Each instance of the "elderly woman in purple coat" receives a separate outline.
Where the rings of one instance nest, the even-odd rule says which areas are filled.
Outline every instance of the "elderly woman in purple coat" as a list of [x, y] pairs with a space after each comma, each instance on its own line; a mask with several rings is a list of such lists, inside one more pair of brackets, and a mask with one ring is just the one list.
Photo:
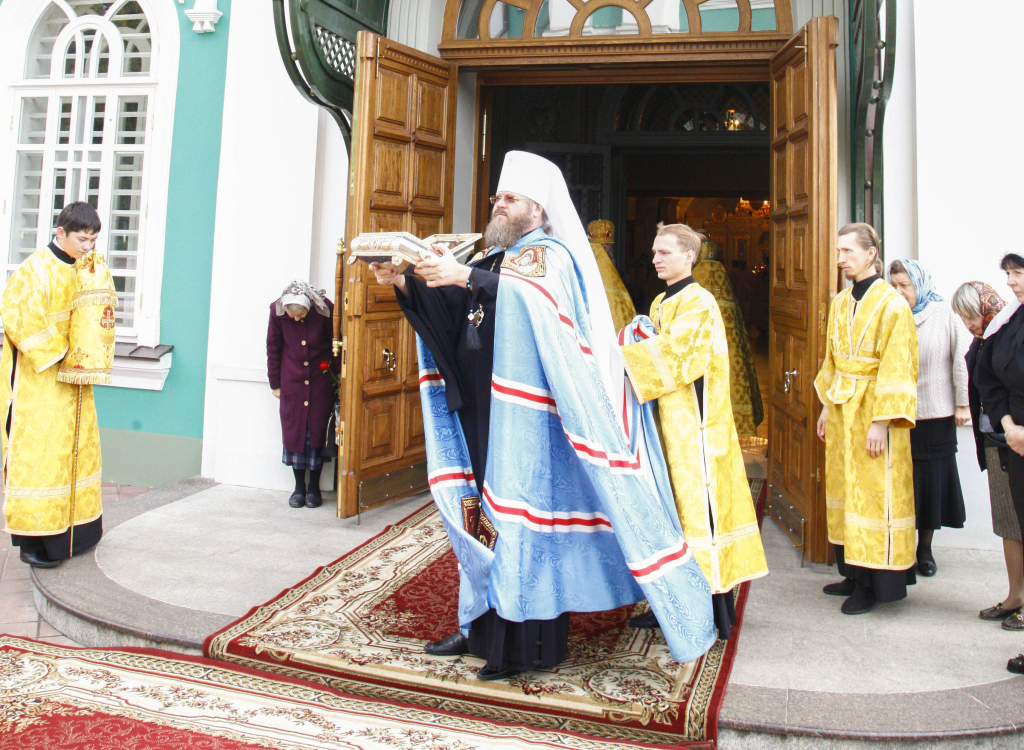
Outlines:
[[329, 419], [336, 397], [330, 372], [337, 369], [332, 359], [332, 303], [306, 282], [295, 280], [287, 287], [280, 298], [271, 304], [267, 340], [267, 353], [269, 382], [275, 396], [279, 398], [283, 443], [283, 463], [294, 468], [295, 490], [288, 501], [291, 507], [320, 507], [322, 500], [319, 484], [324, 462], [330, 460], [333, 443], [327, 436]]

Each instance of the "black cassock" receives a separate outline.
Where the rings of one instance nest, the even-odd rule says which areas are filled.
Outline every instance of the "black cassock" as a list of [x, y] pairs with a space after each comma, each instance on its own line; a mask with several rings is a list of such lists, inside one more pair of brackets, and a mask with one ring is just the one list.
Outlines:
[[[465, 436], [471, 464], [478, 488], [482, 487], [486, 472], [495, 330], [495, 312], [503, 251], [497, 251], [471, 264], [470, 290], [462, 286], [430, 288], [419, 278], [407, 275], [405, 296], [396, 290], [396, 297], [407, 319], [433, 356], [439, 372], [445, 383], [447, 406], [451, 412], [457, 413]], [[495, 670], [509, 668], [524, 670], [553, 667], [565, 659], [570, 615], [564, 613], [554, 620], [531, 620], [521, 623], [505, 620], [492, 609], [474, 621], [470, 631], [469, 644], [471, 654], [487, 660], [489, 667]], [[479, 325], [475, 325], [469, 318], [474, 311]]]

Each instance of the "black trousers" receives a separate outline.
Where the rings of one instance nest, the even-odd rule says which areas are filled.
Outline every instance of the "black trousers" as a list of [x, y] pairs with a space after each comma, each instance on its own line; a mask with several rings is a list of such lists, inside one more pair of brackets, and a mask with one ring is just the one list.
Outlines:
[[873, 589], [876, 601], [880, 603], [897, 601], [907, 597], [907, 585], [916, 585], [916, 574], [914, 565], [905, 570], [883, 570], [868, 568], [851, 564], [845, 563], [845, 545], [833, 545], [835, 550], [838, 573], [846, 578], [852, 578], [863, 587]]
[[475, 656], [486, 660], [488, 666], [494, 669], [514, 668], [523, 671], [552, 668], [566, 659], [569, 627], [569, 612], [564, 613], [552, 620], [528, 620], [522, 623], [506, 620], [491, 609], [472, 623], [469, 635], [469, 652]]
[[[71, 557], [71, 533], [70, 529], [60, 534], [41, 536], [12, 535], [12, 545], [20, 547], [23, 552], [30, 554], [44, 550], [51, 560], [61, 560]], [[88, 523], [74, 526], [74, 554], [78, 555], [93, 547], [99, 542], [102, 535], [102, 516]]]

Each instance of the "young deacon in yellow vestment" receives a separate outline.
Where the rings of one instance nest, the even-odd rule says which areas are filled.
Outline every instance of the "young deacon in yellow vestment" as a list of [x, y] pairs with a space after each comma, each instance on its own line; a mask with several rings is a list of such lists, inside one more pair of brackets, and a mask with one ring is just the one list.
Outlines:
[[[0, 305], [5, 340], [0, 361], [0, 430], [4, 459], [4, 531], [13, 535], [12, 543], [21, 548], [21, 560], [35, 567], [53, 567], [72, 554], [72, 535], [75, 555], [97, 544], [102, 533], [100, 441], [91, 385], [80, 386], [72, 383], [95, 382], [90, 350], [97, 347], [112, 356], [114, 323], [110, 295], [114, 294], [109, 274], [100, 260], [97, 264], [105, 275], [101, 287], [78, 295], [76, 261], [92, 251], [102, 224], [95, 210], [86, 203], [71, 203], [60, 213], [55, 240], [26, 259], [8, 281]], [[95, 316], [95, 345], [69, 346], [69, 330], [74, 306], [91, 316], [98, 300], [102, 303]], [[74, 463], [76, 416], [78, 421], [78, 458]], [[76, 474], [72, 521], [72, 471]], [[104, 370], [109, 383], [109, 369]]]
[[[702, 236], [684, 224], [660, 225], [653, 245], [655, 270], [669, 288], [652, 302], [651, 316], [658, 336], [624, 347], [622, 351], [629, 379], [640, 403], [658, 398], [659, 423], [676, 504], [686, 541], [711, 586], [716, 624], [720, 638], [728, 638], [735, 619], [732, 590], [738, 584], [766, 575], [768, 570], [735, 425], [731, 402], [729, 345], [722, 315], [712, 294], [693, 281], [692, 268], [700, 250]], [[658, 627], [650, 613], [631, 620], [633, 627]]]
[[914, 568], [916, 562], [915, 511], [910, 429], [915, 425], [917, 406], [918, 348], [916, 327], [910, 307], [902, 297], [878, 275], [875, 263], [881, 247], [875, 230], [865, 223], [844, 225], [838, 236], [839, 266], [853, 285], [836, 295], [830, 308], [825, 359], [813, 385], [823, 405], [816, 432], [826, 445], [826, 496], [828, 535], [835, 548], [838, 570], [845, 580], [824, 587], [824, 594], [847, 596], [841, 608], [846, 615], [868, 612], [876, 602], [895, 601], [906, 597], [906, 585], [916, 583]]

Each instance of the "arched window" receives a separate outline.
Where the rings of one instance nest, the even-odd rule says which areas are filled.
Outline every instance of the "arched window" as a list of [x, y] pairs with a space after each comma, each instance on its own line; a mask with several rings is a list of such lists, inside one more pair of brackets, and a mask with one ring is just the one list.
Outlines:
[[[14, 84], [14, 179], [7, 275], [35, 250], [50, 242], [60, 210], [68, 203], [81, 199], [96, 207], [105, 225], [97, 246], [112, 270], [119, 300], [116, 316], [118, 337], [130, 339], [139, 336], [141, 279], [145, 263], [153, 139], [152, 115], [157, 91], [155, 39], [146, 12], [138, 0], [91, 2], [84, 0], [52, 0], [37, 16], [26, 46], [21, 83]], [[159, 275], [161, 267], [154, 262], [153, 274]]]

